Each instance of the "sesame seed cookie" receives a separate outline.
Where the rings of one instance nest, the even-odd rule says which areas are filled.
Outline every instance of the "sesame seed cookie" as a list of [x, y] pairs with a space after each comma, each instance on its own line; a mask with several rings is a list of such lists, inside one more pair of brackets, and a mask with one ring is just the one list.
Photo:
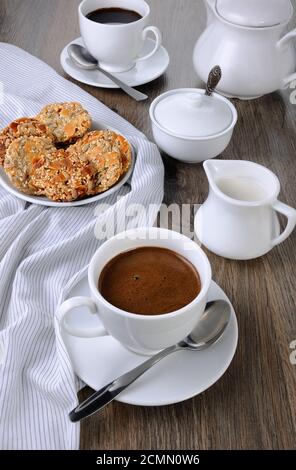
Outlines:
[[131, 165], [132, 157], [131, 147], [128, 141], [121, 135], [111, 130], [99, 130], [89, 132], [75, 144], [75, 150], [79, 155], [81, 159], [92, 160], [92, 159], [109, 152], [116, 152], [120, 154], [122, 162], [122, 174], [126, 173]]
[[94, 189], [94, 182], [95, 168], [90, 164], [82, 164], [78, 160], [70, 159], [67, 150], [61, 149], [52, 154], [45, 156], [42, 165], [35, 167], [31, 174], [31, 181], [33, 185], [41, 193], [53, 201], [68, 202], [82, 198], [92, 193]]
[[122, 160], [120, 154], [117, 152], [109, 152], [100, 156], [96, 161], [95, 166], [96, 172], [94, 176], [94, 189], [90, 194], [94, 195], [106, 191], [116, 184], [120, 178], [122, 174]]
[[0, 165], [3, 165], [7, 149], [14, 139], [26, 136], [47, 137], [53, 141], [54, 141], [54, 137], [50, 130], [46, 125], [41, 123], [37, 119], [24, 117], [16, 120], [12, 122], [5, 128], [0, 132]]
[[45, 158], [57, 151], [50, 138], [42, 137], [25, 136], [14, 140], [9, 146], [6, 152], [6, 156], [4, 162], [4, 169], [7, 174], [16, 188], [27, 194], [39, 194], [38, 189], [32, 184], [31, 177], [32, 172], [38, 167], [43, 165]]
[[83, 137], [90, 128], [91, 126], [91, 118], [88, 112], [84, 109], [80, 103], [72, 102], [67, 103], [62, 103], [50, 104], [44, 107], [36, 117], [41, 122], [49, 127], [56, 139], [57, 143], [73, 143], [79, 138]]
[[[84, 137], [68, 148], [70, 158], [79, 160], [84, 163], [88, 162], [95, 166], [96, 170], [94, 194], [105, 191], [115, 184], [130, 165], [131, 157], [130, 146], [126, 140], [112, 131], [95, 131], [87, 133]], [[121, 139], [128, 144], [128, 150], [124, 147]]]

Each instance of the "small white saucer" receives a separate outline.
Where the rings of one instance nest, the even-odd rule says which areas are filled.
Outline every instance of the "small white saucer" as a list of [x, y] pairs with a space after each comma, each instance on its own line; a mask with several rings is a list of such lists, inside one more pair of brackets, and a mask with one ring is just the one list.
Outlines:
[[[236, 316], [232, 307], [232, 316], [229, 326], [220, 341], [208, 349], [200, 352], [180, 351], [169, 356], [153, 367], [125, 391], [120, 394], [117, 400], [124, 403], [141, 406], [161, 406], [177, 403], [193, 397], [201, 393], [210, 387], [225, 373], [233, 359], [236, 350], [238, 338], [238, 328]], [[121, 344], [111, 337], [100, 337], [88, 339], [77, 338], [70, 335], [62, 328], [62, 336], [70, 357], [75, 373], [88, 385], [96, 391], [117, 377], [145, 361], [147, 357], [136, 354], [124, 348]], [[73, 310], [70, 321], [81, 327], [82, 323], [86, 328], [98, 326], [99, 322], [98, 317], [89, 313], [85, 308], [78, 311]], [[86, 274], [79, 280], [69, 292], [67, 297], [78, 296], [90, 296]], [[209, 300], [228, 298], [216, 283], [212, 282], [209, 294]]]
[[[169, 64], [169, 55], [166, 49], [162, 45], [161, 48], [150, 58], [146, 60], [137, 62], [134, 68], [126, 72], [114, 74], [124, 82], [133, 87], [139, 86], [150, 82], [160, 77], [166, 70]], [[70, 44], [74, 44], [84, 45], [82, 38], [80, 37], [68, 44], [63, 50], [60, 57], [60, 60], [62, 67], [67, 74], [78, 81], [91, 86], [106, 88], [120, 88], [103, 74], [97, 70], [91, 70], [89, 71], [81, 69], [73, 64], [67, 53], [67, 49]], [[149, 53], [153, 48], [155, 43], [153, 39], [147, 38], [144, 45], [143, 51], [143, 55]]]

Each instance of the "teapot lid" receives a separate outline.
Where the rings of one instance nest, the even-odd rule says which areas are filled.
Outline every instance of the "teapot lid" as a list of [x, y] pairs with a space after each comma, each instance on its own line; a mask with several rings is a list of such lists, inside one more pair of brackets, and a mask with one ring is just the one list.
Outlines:
[[154, 111], [154, 116], [156, 120], [163, 128], [176, 135], [188, 138], [195, 138], [211, 136], [224, 131], [230, 126], [233, 120], [232, 110], [224, 100], [214, 95], [210, 96], [206, 96], [204, 90], [192, 89], [180, 89], [168, 93], [157, 104]]
[[269, 27], [278, 25], [284, 23], [289, 20], [293, 13], [293, 8], [290, 0], [216, 0], [216, 8], [217, 12], [221, 17], [230, 22], [239, 25], [249, 27]]

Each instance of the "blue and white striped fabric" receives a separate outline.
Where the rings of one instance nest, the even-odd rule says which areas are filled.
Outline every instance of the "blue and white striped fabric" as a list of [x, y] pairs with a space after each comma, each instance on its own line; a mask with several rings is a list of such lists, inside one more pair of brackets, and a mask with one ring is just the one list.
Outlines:
[[0, 79], [5, 94], [0, 106], [0, 126], [2, 127], [17, 117], [34, 115], [47, 103], [63, 101], [80, 101], [89, 111], [93, 118], [119, 130], [129, 138], [137, 149], [138, 155], [129, 193], [125, 188], [120, 191], [121, 199], [117, 202], [118, 193], [102, 201], [113, 206], [95, 218], [95, 203], [77, 208], [49, 208], [26, 204], [12, 196], [0, 187], [0, 421], [0, 449], [77, 449], [79, 445], [79, 425], [70, 423], [67, 412], [77, 404], [77, 391], [80, 385], [73, 372], [66, 352], [58, 332], [55, 314], [58, 303], [63, 296], [63, 289], [75, 274], [84, 268], [101, 242], [94, 237], [94, 227], [98, 221], [103, 224], [116, 208], [124, 204], [139, 203], [144, 205], [155, 204], [155, 209], [150, 212], [149, 221], [137, 217], [137, 225], [152, 224], [163, 197], [163, 166], [158, 149], [130, 124], [78, 87], [59, 76], [50, 67], [22, 50], [8, 44], [0, 43]]

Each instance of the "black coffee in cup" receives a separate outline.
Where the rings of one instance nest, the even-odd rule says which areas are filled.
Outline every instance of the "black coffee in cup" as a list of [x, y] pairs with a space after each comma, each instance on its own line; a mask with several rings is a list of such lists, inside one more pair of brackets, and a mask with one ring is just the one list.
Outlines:
[[197, 297], [201, 289], [201, 283], [199, 275], [194, 266], [182, 255], [168, 249], [152, 246], [138, 248], [119, 254], [104, 267], [100, 276], [98, 288], [102, 296], [111, 304], [127, 312], [143, 315], [160, 315], [176, 311], [188, 305]]
[[120, 8], [113, 7], [111, 8], [101, 8], [91, 12], [86, 15], [88, 19], [98, 23], [107, 24], [126, 24], [134, 22], [142, 19], [142, 16], [137, 12], [131, 10]]

